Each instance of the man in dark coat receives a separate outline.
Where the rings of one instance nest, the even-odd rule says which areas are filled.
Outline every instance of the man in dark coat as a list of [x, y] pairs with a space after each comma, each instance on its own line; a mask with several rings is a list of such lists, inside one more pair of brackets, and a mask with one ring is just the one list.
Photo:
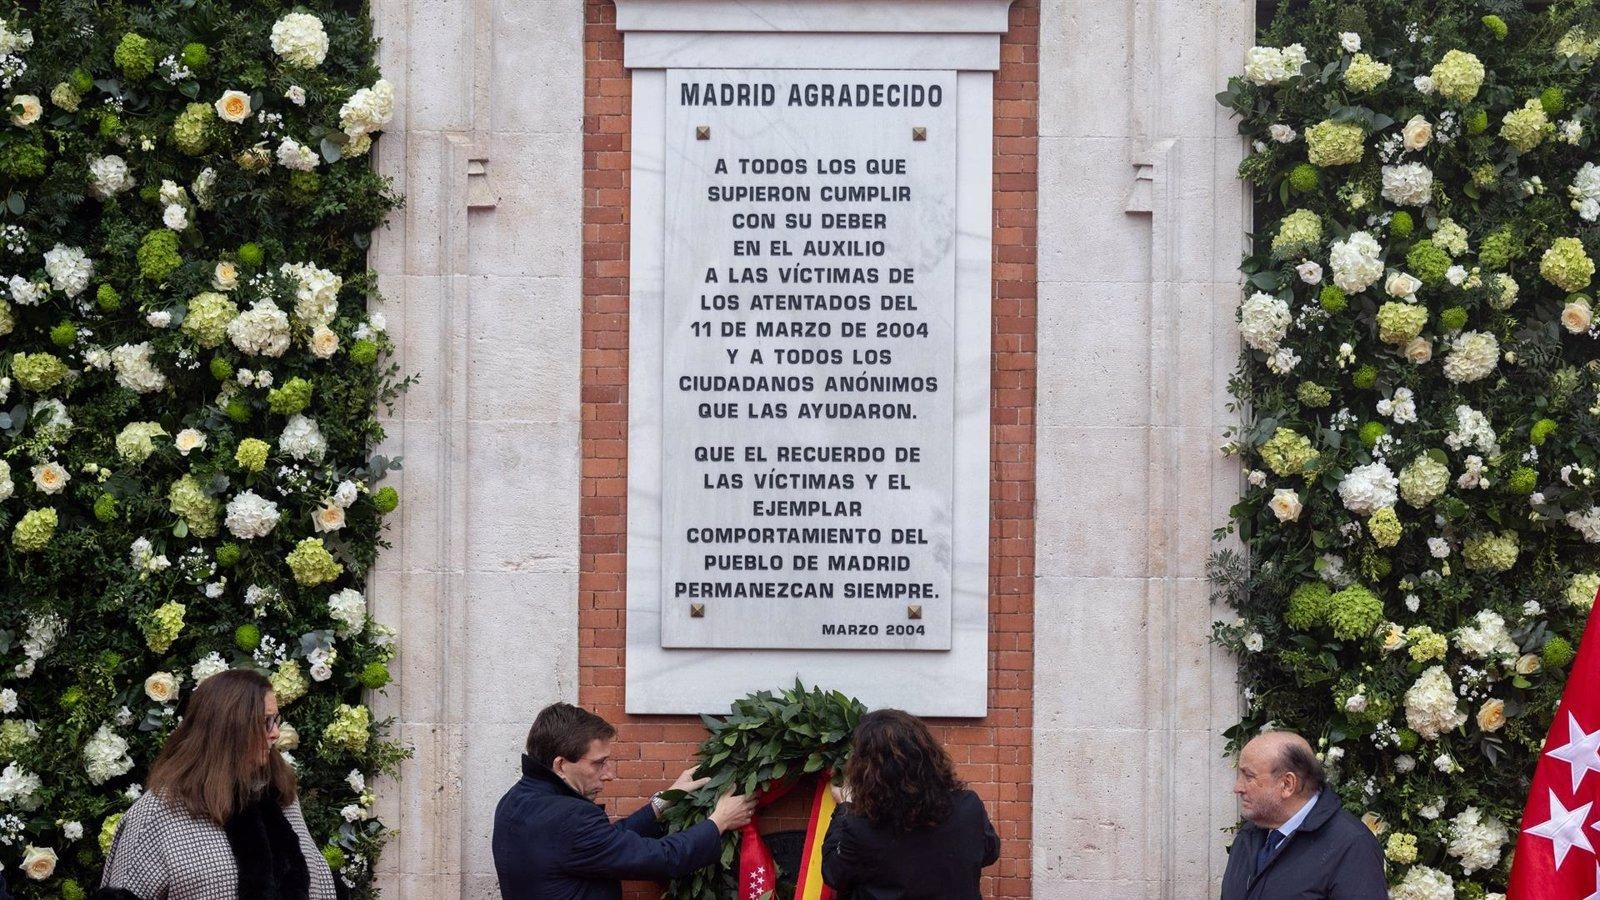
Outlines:
[[3, 874], [0, 874], [0, 900], [12, 900], [12, 896], [7, 889], [6, 881]]
[[[619, 900], [623, 879], [663, 880], [686, 875], [719, 859], [721, 834], [749, 823], [755, 808], [754, 797], [723, 796], [708, 820], [669, 836], [657, 819], [666, 805], [660, 794], [627, 818], [613, 824], [595, 799], [615, 774], [611, 753], [615, 730], [605, 719], [569, 704], [556, 703], [541, 711], [529, 733], [522, 777], [502, 798], [495, 813], [492, 848], [503, 900]], [[701, 787], [707, 779], [693, 780], [692, 769], [684, 772], [670, 789], [690, 791]]]
[[1327, 788], [1323, 769], [1305, 738], [1289, 732], [1269, 732], [1250, 741], [1240, 754], [1235, 788], [1246, 822], [1235, 835], [1222, 885], [1221, 900], [1284, 900], [1288, 898], [1327, 898], [1331, 900], [1386, 900], [1388, 894], [1382, 853], [1372, 832], [1343, 806], [1337, 795]]

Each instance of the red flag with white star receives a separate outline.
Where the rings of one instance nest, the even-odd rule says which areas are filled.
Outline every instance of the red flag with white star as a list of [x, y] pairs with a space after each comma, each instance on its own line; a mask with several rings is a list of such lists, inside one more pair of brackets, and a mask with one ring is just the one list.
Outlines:
[[1600, 900], [1600, 741], [1600, 620], [1592, 610], [1562, 699], [1548, 733], [1525, 807], [1509, 885], [1508, 900]]

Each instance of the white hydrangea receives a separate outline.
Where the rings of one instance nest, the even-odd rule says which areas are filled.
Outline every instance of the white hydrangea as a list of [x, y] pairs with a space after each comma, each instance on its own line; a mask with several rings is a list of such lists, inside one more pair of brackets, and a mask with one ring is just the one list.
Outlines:
[[1445, 443], [1451, 450], [1460, 450], [1468, 447], [1478, 449], [1483, 455], [1494, 456], [1499, 454], [1499, 447], [1493, 427], [1485, 415], [1467, 405], [1463, 404], [1456, 407], [1455, 412], [1457, 423], [1455, 428], [1445, 436]]
[[36, 795], [42, 787], [42, 781], [38, 776], [23, 769], [16, 762], [10, 762], [0, 773], [0, 805], [10, 806], [26, 812], [36, 809], [40, 803]]
[[1518, 646], [1511, 636], [1501, 615], [1493, 611], [1483, 610], [1478, 613], [1471, 624], [1460, 627], [1453, 636], [1456, 646], [1463, 654], [1476, 659], [1487, 659], [1494, 656], [1513, 656], [1519, 652]]
[[1296, 43], [1283, 48], [1256, 46], [1246, 52], [1244, 68], [1245, 77], [1255, 85], [1275, 85], [1299, 75], [1308, 58], [1303, 45]]
[[340, 127], [351, 138], [378, 132], [392, 120], [394, 101], [393, 85], [381, 78], [372, 87], [359, 89], [340, 109]]
[[253, 304], [251, 309], [239, 315], [228, 326], [228, 334], [235, 347], [244, 353], [272, 357], [281, 356], [290, 347], [290, 329], [288, 316], [270, 299], [263, 299]]
[[1256, 292], [1241, 305], [1240, 333], [1245, 343], [1254, 349], [1269, 353], [1275, 352], [1293, 321], [1293, 317], [1287, 304], [1283, 300], [1263, 292]]
[[1452, 683], [1442, 666], [1435, 665], [1425, 670], [1407, 691], [1404, 698], [1407, 725], [1427, 740], [1435, 740], [1442, 734], [1456, 729], [1467, 721], [1467, 715], [1458, 709], [1456, 692]]
[[1384, 275], [1384, 266], [1380, 259], [1382, 247], [1372, 235], [1364, 231], [1358, 231], [1351, 234], [1346, 240], [1333, 242], [1330, 249], [1330, 265], [1332, 269], [1334, 284], [1349, 293], [1355, 293], [1364, 290]]
[[218, 652], [213, 651], [199, 660], [191, 667], [190, 674], [196, 685], [212, 676], [229, 670], [229, 665]]
[[15, 486], [12, 476], [10, 467], [8, 462], [0, 460], [0, 502], [8, 499], [14, 494]]
[[82, 752], [86, 772], [91, 783], [98, 785], [127, 773], [133, 768], [133, 761], [128, 752], [129, 746], [127, 741], [111, 729], [109, 725], [103, 724], [85, 745]]
[[277, 445], [284, 452], [295, 459], [320, 461], [326, 452], [327, 444], [316, 421], [298, 413], [290, 417], [278, 440]]
[[280, 515], [277, 504], [260, 496], [253, 491], [245, 490], [229, 501], [226, 508], [225, 525], [235, 537], [247, 540], [266, 536], [271, 533], [279, 521]]
[[1586, 162], [1575, 175], [1573, 183], [1569, 188], [1569, 193], [1572, 198], [1571, 207], [1584, 221], [1593, 222], [1600, 217], [1600, 169], [1590, 162]]
[[103, 199], [111, 197], [128, 190], [135, 186], [134, 180], [130, 175], [126, 162], [118, 155], [108, 155], [94, 159], [89, 165], [90, 189], [94, 195]]
[[183, 206], [176, 204], [171, 204], [164, 208], [162, 220], [165, 227], [176, 232], [181, 232], [187, 229], [189, 225], [188, 210]]
[[138, 393], [151, 393], [163, 390], [167, 385], [167, 379], [155, 366], [153, 360], [153, 347], [148, 341], [135, 344], [122, 344], [111, 351], [111, 362], [117, 373], [117, 382], [123, 386]]
[[1583, 512], [1573, 511], [1566, 514], [1565, 520], [1568, 525], [1576, 530], [1582, 535], [1586, 542], [1593, 543], [1600, 543], [1600, 506], [1591, 506], [1588, 510]]
[[359, 489], [355, 482], [348, 480], [344, 480], [339, 483], [332, 498], [333, 504], [346, 509], [355, 503], [359, 495]]
[[1395, 389], [1392, 397], [1381, 400], [1376, 404], [1376, 409], [1380, 414], [1391, 418], [1397, 424], [1406, 424], [1416, 422], [1418, 418], [1414, 392], [1408, 388], [1401, 387]]
[[1498, 865], [1504, 845], [1509, 841], [1509, 832], [1505, 825], [1493, 817], [1485, 817], [1476, 806], [1467, 808], [1450, 821], [1450, 841], [1446, 852], [1459, 860], [1464, 872], [1469, 875], [1476, 871], [1491, 869]]
[[1396, 165], [1385, 165], [1382, 169], [1382, 196], [1391, 202], [1403, 206], [1424, 206], [1430, 202], [1433, 182], [1433, 174], [1427, 166], [1421, 163], [1412, 162]]
[[270, 38], [273, 51], [292, 65], [308, 68], [319, 66], [324, 60], [329, 48], [329, 40], [320, 19], [311, 14], [295, 12], [284, 16], [272, 26]]
[[1450, 218], [1445, 218], [1440, 221], [1431, 238], [1431, 242], [1445, 250], [1453, 256], [1460, 256], [1468, 252], [1469, 246], [1469, 235], [1465, 228]]
[[367, 609], [365, 597], [355, 589], [345, 588], [330, 596], [328, 603], [330, 617], [339, 623], [338, 633], [342, 638], [358, 633], [365, 623]]
[[10, 688], [0, 689], [0, 715], [9, 715], [16, 712], [19, 706], [17, 692]]
[[19, 305], [28, 306], [39, 305], [48, 295], [49, 285], [41, 282], [31, 282], [17, 275], [13, 275], [7, 282], [7, 287], [13, 301]]
[[86, 289], [93, 275], [94, 269], [93, 263], [82, 249], [57, 243], [53, 248], [44, 254], [45, 268], [54, 289], [63, 293], [70, 297], [75, 297]]
[[0, 21], [0, 55], [15, 55], [20, 51], [30, 48], [33, 44], [33, 37], [31, 29], [23, 29], [19, 31], [12, 31], [6, 23]]
[[295, 171], [311, 171], [319, 165], [321, 159], [312, 148], [287, 137], [280, 142], [276, 152], [276, 157], [280, 165]]
[[1443, 367], [1445, 376], [1451, 381], [1457, 383], [1471, 383], [1486, 377], [1494, 371], [1500, 358], [1500, 350], [1498, 342], [1494, 335], [1486, 332], [1465, 331], [1452, 339]]
[[1359, 514], [1369, 514], [1381, 508], [1394, 506], [1397, 498], [1398, 477], [1383, 463], [1372, 463], [1354, 468], [1341, 480], [1338, 490], [1346, 508]]
[[337, 296], [343, 285], [342, 278], [332, 272], [309, 263], [285, 263], [280, 268], [280, 272], [293, 278], [297, 282], [294, 316], [301, 324], [312, 329], [330, 324], [338, 312]]

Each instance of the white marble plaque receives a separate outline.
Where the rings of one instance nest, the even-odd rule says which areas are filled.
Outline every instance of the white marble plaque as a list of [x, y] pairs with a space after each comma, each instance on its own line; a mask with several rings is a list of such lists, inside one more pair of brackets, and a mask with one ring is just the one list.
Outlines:
[[956, 326], [957, 79], [953, 71], [696, 69], [667, 71], [664, 186], [665, 239], [661, 369], [661, 646], [675, 648], [747, 648], [949, 650], [951, 642]]

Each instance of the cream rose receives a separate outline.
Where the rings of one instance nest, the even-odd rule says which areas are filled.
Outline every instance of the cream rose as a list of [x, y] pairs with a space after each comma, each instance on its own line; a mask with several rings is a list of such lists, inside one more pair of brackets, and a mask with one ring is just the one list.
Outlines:
[[23, 127], [31, 126], [42, 117], [42, 106], [38, 97], [30, 94], [14, 96], [10, 104], [12, 109], [11, 122], [15, 125]]
[[1297, 521], [1302, 511], [1302, 502], [1296, 491], [1289, 489], [1275, 489], [1273, 497], [1269, 503], [1269, 507], [1280, 522], [1290, 522]]
[[1388, 277], [1385, 286], [1385, 291], [1391, 296], [1401, 299], [1411, 300], [1415, 298], [1416, 291], [1423, 285], [1420, 280], [1404, 272], [1395, 272]]
[[52, 848], [27, 845], [21, 867], [22, 871], [32, 880], [42, 881], [47, 879], [54, 873], [58, 858], [56, 853]]
[[1561, 315], [1562, 324], [1570, 333], [1579, 334], [1587, 332], [1591, 327], [1593, 316], [1592, 307], [1587, 300], [1579, 299], [1566, 304]]
[[32, 476], [36, 487], [42, 492], [48, 494], [56, 494], [63, 490], [71, 477], [60, 464], [52, 462], [32, 467]]
[[1405, 149], [1412, 151], [1420, 150], [1424, 148], [1431, 142], [1433, 127], [1422, 115], [1416, 115], [1406, 122], [1402, 131], [1403, 141]]
[[1479, 710], [1476, 717], [1479, 728], [1485, 732], [1494, 732], [1503, 727], [1506, 723], [1503, 700], [1497, 698], [1486, 701]]
[[235, 90], [226, 90], [214, 104], [217, 115], [224, 120], [233, 123], [242, 123], [251, 116], [252, 110], [249, 96], [243, 92]]
[[339, 339], [336, 333], [325, 325], [319, 325], [313, 331], [309, 341], [310, 349], [314, 356], [320, 359], [327, 359], [333, 356], [339, 346]]
[[1526, 676], [1539, 672], [1542, 668], [1542, 661], [1539, 655], [1528, 652], [1517, 659], [1514, 665], [1514, 669], [1517, 674]]
[[179, 691], [179, 684], [177, 679], [171, 672], [159, 671], [146, 678], [144, 685], [144, 689], [148, 698], [157, 703], [166, 703], [171, 702], [177, 698]]
[[228, 261], [223, 261], [216, 264], [213, 275], [212, 284], [216, 290], [229, 291], [237, 287], [238, 274], [236, 265]]
[[198, 430], [191, 428], [182, 429], [174, 438], [176, 448], [182, 455], [186, 456], [194, 450], [206, 448], [207, 442], [206, 436]]
[[315, 511], [312, 516], [314, 529], [318, 532], [329, 532], [341, 529], [345, 523], [345, 513], [343, 509], [334, 504], [329, 504]]
[[1381, 836], [1387, 829], [1387, 825], [1380, 816], [1373, 812], [1368, 811], [1361, 818], [1362, 822], [1374, 836]]
[[279, 726], [279, 736], [275, 748], [284, 751], [293, 751], [299, 748], [300, 738], [297, 728], [286, 722], [281, 722]]
[[1431, 359], [1433, 354], [1433, 345], [1430, 339], [1422, 337], [1418, 337], [1411, 340], [1406, 346], [1404, 352], [1408, 361], [1420, 365], [1428, 363]]

